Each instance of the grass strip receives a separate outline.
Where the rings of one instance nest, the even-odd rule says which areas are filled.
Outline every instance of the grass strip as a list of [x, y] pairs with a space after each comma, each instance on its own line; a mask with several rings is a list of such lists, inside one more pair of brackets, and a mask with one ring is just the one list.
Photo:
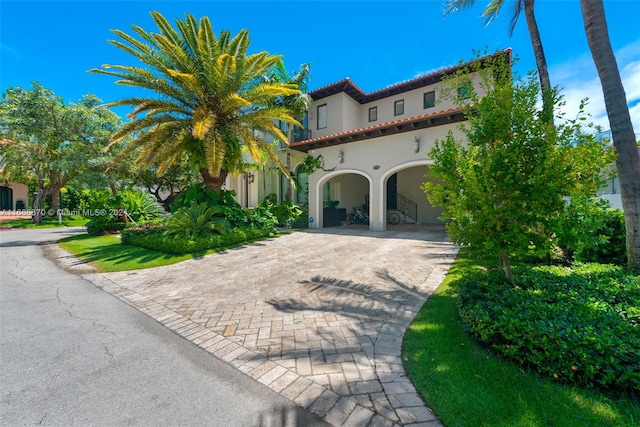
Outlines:
[[27, 218], [4, 221], [0, 222], [0, 227], [13, 229], [18, 228], [22, 229], [41, 228], [71, 227], [76, 226], [84, 226], [90, 220], [81, 216], [63, 216], [62, 223], [60, 224], [58, 218], [44, 218], [40, 224], [36, 224], [32, 222], [31, 218]]
[[236, 245], [220, 247], [189, 254], [175, 255], [131, 245], [121, 244], [119, 235], [92, 236], [87, 234], [82, 234], [61, 239], [57, 244], [83, 261], [91, 264], [100, 272], [113, 272], [133, 270], [163, 266], [172, 264], [190, 259], [194, 259], [240, 246], [252, 243], [254, 241], [243, 242]]
[[521, 426], [525, 427], [560, 426], [611, 426], [634, 427], [640, 425], [640, 404], [631, 398], [614, 398], [598, 392], [559, 383], [522, 369], [516, 364], [497, 356], [479, 345], [462, 329], [458, 315], [457, 294], [449, 284], [461, 277], [467, 268], [475, 268], [479, 265], [478, 261], [469, 257], [467, 252], [462, 250], [444, 282], [425, 304], [405, 335], [403, 346], [403, 358], [406, 369], [417, 390], [428, 405], [448, 427], [463, 426]]
[[120, 243], [120, 235], [92, 236], [85, 234], [64, 238], [58, 242], [60, 246], [82, 260], [94, 266], [101, 272], [113, 272], [149, 268], [172, 264], [190, 259], [202, 257], [207, 254], [217, 252], [213, 250], [194, 254], [174, 255], [130, 245], [124, 245]]

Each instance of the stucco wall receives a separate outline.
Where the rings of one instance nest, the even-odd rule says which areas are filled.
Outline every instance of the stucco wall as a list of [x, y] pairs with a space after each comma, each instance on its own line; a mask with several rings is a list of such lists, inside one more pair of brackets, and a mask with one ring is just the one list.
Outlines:
[[[386, 226], [386, 180], [394, 173], [410, 168], [427, 165], [432, 163], [427, 154], [433, 146], [436, 139], [444, 139], [449, 131], [461, 137], [461, 133], [455, 124], [408, 132], [340, 145], [313, 150], [309, 153], [314, 156], [322, 155], [326, 169], [335, 169], [330, 172], [316, 171], [310, 178], [310, 198], [309, 202], [310, 216], [314, 217], [313, 227], [322, 227], [322, 186], [328, 179], [333, 178], [345, 173], [355, 173], [368, 178], [370, 201], [371, 227], [374, 230], [384, 230]], [[422, 172], [417, 170], [413, 174], [407, 171], [407, 177], [421, 181]], [[413, 142], [416, 136], [421, 140], [419, 152], [414, 153]], [[434, 212], [425, 214], [423, 221], [428, 222], [438, 215]], [[418, 190], [414, 187], [411, 191], [417, 199], [424, 198], [418, 194]], [[344, 162], [340, 163], [338, 154], [341, 149], [344, 153]], [[346, 189], [341, 187], [341, 192]]]
[[15, 182], [8, 182], [5, 186], [12, 190], [12, 209], [15, 210], [18, 208], [16, 206], [18, 201], [22, 201], [24, 204], [24, 209], [29, 209], [31, 205], [30, 206], [29, 193], [28, 186], [24, 184]]

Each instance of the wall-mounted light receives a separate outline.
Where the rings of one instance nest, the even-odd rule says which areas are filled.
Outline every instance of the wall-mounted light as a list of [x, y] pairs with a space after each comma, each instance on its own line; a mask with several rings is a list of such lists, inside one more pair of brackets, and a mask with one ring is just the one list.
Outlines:
[[253, 173], [249, 172], [248, 171], [245, 175], [248, 183], [253, 183], [255, 179], [255, 177]]
[[413, 145], [414, 153], [418, 153], [420, 148], [420, 137], [419, 139], [416, 135], [414, 138]]
[[339, 163], [344, 163], [344, 151], [342, 150], [340, 150], [338, 154]]

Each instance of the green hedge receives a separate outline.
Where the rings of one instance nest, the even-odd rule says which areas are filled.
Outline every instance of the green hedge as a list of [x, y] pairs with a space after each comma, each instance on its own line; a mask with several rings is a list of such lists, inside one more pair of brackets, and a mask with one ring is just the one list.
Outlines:
[[547, 376], [582, 385], [607, 390], [636, 393], [640, 390], [640, 278], [621, 267], [598, 264], [577, 264], [573, 268], [548, 266], [534, 267], [515, 267], [514, 272], [515, 286], [505, 284], [503, 271], [479, 271], [466, 276], [458, 282], [460, 315], [466, 328], [482, 342], [502, 354]]
[[193, 239], [182, 239], [165, 235], [161, 226], [145, 228], [128, 228], [122, 231], [122, 243], [159, 251], [171, 254], [184, 254], [204, 251], [215, 248], [234, 245], [250, 240], [267, 237], [273, 235], [272, 229], [262, 229], [254, 227], [246, 228], [235, 228], [223, 235], [216, 234], [205, 237]]

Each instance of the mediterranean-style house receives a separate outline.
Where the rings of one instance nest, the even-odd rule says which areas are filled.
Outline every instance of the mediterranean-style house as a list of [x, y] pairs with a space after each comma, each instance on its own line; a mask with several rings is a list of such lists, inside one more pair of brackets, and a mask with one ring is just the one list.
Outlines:
[[[435, 72], [367, 94], [348, 78], [310, 92], [313, 101], [304, 120], [305, 130], [299, 129], [290, 145], [292, 170], [303, 184], [308, 184], [309, 228], [340, 225], [355, 206], [369, 212], [369, 229], [376, 231], [385, 231], [389, 211], [398, 211], [407, 222], [428, 223], [440, 223], [441, 208], [430, 206], [421, 188], [432, 161], [427, 155], [437, 139], [444, 139], [449, 132], [460, 134], [459, 123], [467, 119], [453, 101], [440, 96], [443, 76], [453, 74], [468, 63]], [[269, 193], [277, 193], [281, 201], [284, 193], [284, 180], [276, 174], [269, 174], [268, 169], [249, 173], [229, 179], [227, 187], [236, 191], [239, 203], [247, 207], [254, 206]], [[302, 177], [297, 167], [308, 155], [322, 159], [324, 168]], [[300, 192], [292, 196], [293, 202], [306, 203], [304, 192]], [[511, 60], [511, 49], [495, 53]], [[284, 154], [287, 148], [283, 144], [280, 151]], [[333, 209], [326, 206], [338, 205]]]

